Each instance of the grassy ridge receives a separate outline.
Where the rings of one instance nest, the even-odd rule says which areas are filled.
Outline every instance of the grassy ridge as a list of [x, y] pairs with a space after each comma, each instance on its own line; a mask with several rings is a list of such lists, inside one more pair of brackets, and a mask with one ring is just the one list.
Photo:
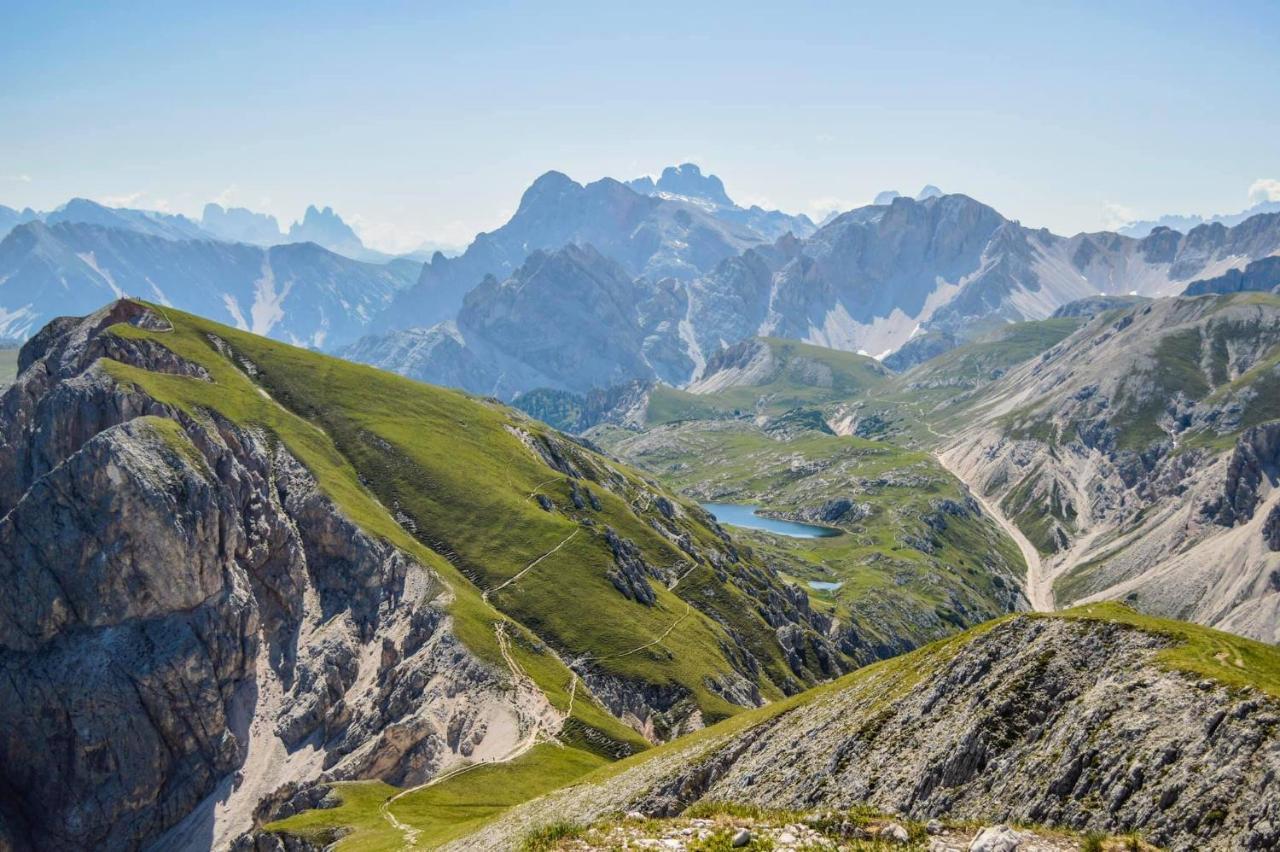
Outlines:
[[645, 421], [653, 425], [692, 419], [715, 419], [762, 413], [776, 414], [800, 406], [811, 406], [853, 398], [884, 383], [890, 373], [871, 357], [775, 338], [763, 338], [762, 342], [772, 350], [775, 370], [760, 384], [732, 386], [712, 393], [696, 394], [660, 385], [652, 391]]
[[753, 710], [661, 746], [598, 769], [580, 781], [585, 784], [605, 780], [638, 765], [698, 743], [717, 743], [791, 710], [848, 689], [873, 689], [874, 701], [868, 708], [868, 716], [899, 698], [928, 677], [938, 672], [972, 641], [1015, 618], [1080, 619], [1121, 625], [1169, 638], [1170, 646], [1156, 653], [1156, 660], [1167, 670], [1198, 678], [1205, 677], [1231, 687], [1253, 689], [1275, 698], [1280, 698], [1280, 648], [1209, 628], [1177, 621], [1142, 615], [1124, 604], [1110, 601], [1052, 613], [1028, 613], [994, 619], [911, 652], [861, 668], [841, 678], [757, 710]]
[[1168, 646], [1155, 652], [1154, 663], [1165, 670], [1194, 678], [1207, 678], [1234, 689], [1253, 690], [1280, 699], [1280, 649], [1201, 626], [1145, 616], [1120, 603], [1102, 603], [1054, 613], [1023, 614], [996, 619], [905, 654], [864, 667], [841, 678], [757, 710], [753, 710], [661, 746], [598, 769], [574, 782], [578, 785], [604, 784], [626, 771], [676, 756], [685, 764], [705, 759], [711, 750], [728, 744], [733, 738], [786, 713], [846, 692], [853, 692], [856, 700], [841, 706], [856, 707], [860, 718], [872, 720], [917, 686], [942, 672], [971, 642], [1019, 617], [1097, 621], [1158, 635], [1169, 640]]
[[[593, 658], [597, 668], [620, 677], [685, 690], [710, 723], [741, 711], [708, 688], [709, 679], [732, 673], [724, 651], [743, 643], [764, 665], [757, 686], [769, 700], [783, 697], [778, 684], [793, 679], [770, 628], [757, 614], [759, 603], [694, 561], [656, 532], [645, 514], [655, 490], [637, 473], [562, 441], [557, 450], [590, 475], [577, 483], [590, 489], [599, 510], [574, 510], [571, 479], [549, 468], [527, 445], [530, 441], [557, 440], [547, 429], [499, 405], [292, 347], [167, 309], [171, 331], [117, 325], [110, 332], [124, 337], [149, 339], [206, 368], [212, 381], [152, 372], [105, 360], [102, 367], [120, 382], [136, 386], [198, 420], [215, 415], [263, 431], [282, 443], [312, 472], [323, 491], [364, 530], [401, 548], [440, 575], [454, 592], [450, 609], [456, 634], [475, 654], [501, 666], [494, 625], [506, 620], [515, 657], [557, 708], [566, 709], [572, 675], [550, 648]], [[413, 817], [420, 832], [444, 834], [461, 819], [446, 799], [453, 795], [484, 820], [512, 804], [593, 768], [603, 760], [600, 741], [636, 751], [647, 744], [579, 691], [566, 730], [567, 748], [548, 746], [529, 753], [518, 767], [494, 768], [477, 805], [468, 785], [483, 783], [491, 771], [480, 768], [398, 800], [394, 808], [408, 807], [424, 792], [431, 795]], [[674, 592], [654, 583], [656, 604], [649, 608], [624, 599], [603, 576], [613, 560], [601, 533], [606, 525], [635, 542], [651, 563], [680, 569], [685, 578]], [[363, 823], [373, 849], [384, 832], [368, 819], [395, 791], [382, 785], [364, 784], [343, 789], [347, 808], [300, 815], [298, 829], [325, 834]], [[688, 516], [682, 526], [696, 547], [721, 545], [715, 533]], [[538, 496], [552, 501], [554, 512], [542, 508]], [[515, 779], [501, 795], [499, 779]], [[734, 627], [733, 641], [720, 622]]]
[[[732, 646], [723, 627], [674, 593], [656, 586], [657, 605], [649, 608], [624, 599], [603, 575], [613, 558], [601, 531], [606, 524], [636, 543], [652, 564], [680, 566], [689, 558], [657, 533], [630, 503], [651, 490], [636, 474], [613, 465], [603, 470], [622, 494], [588, 483], [602, 507], [599, 512], [572, 513], [569, 478], [546, 467], [515, 433], [542, 435], [546, 428], [498, 405], [280, 343], [167, 309], [175, 330], [166, 333], [119, 325], [114, 334], [151, 338], [210, 371], [212, 383], [112, 364], [106, 366], [120, 381], [133, 383], [198, 418], [210, 408], [233, 422], [261, 426], [284, 442], [316, 476], [325, 492], [365, 529], [401, 547], [441, 574], [456, 593], [452, 609], [459, 637], [472, 651], [497, 664], [500, 660], [492, 630], [495, 619], [508, 616], [527, 639], [515, 645], [522, 662], [557, 706], [567, 706], [568, 671], [551, 656], [546, 644], [595, 659], [597, 667], [627, 679], [680, 687], [692, 696], [707, 718], [721, 718], [738, 710], [709, 689], [706, 680], [733, 672], [721, 649]], [[585, 701], [574, 705], [581, 722], [635, 748], [641, 745], [635, 734]], [[775, 643], [758, 642], [754, 648], [767, 670], [758, 685], [767, 697], [780, 694], [772, 678], [790, 674]], [[730, 609], [745, 635], [757, 634], [755, 607], [745, 600]], [[257, 374], [254, 379], [218, 352], [210, 336], [219, 338]], [[713, 532], [690, 520], [685, 527], [695, 544], [719, 543]], [[480, 589], [496, 589], [539, 559], [535, 568], [484, 603]], [[579, 448], [578, 462], [605, 467], [606, 462]], [[546, 512], [535, 498], [540, 494], [550, 498], [560, 511]], [[411, 536], [384, 506], [412, 520]], [[639, 652], [634, 648], [661, 635], [663, 641]]]

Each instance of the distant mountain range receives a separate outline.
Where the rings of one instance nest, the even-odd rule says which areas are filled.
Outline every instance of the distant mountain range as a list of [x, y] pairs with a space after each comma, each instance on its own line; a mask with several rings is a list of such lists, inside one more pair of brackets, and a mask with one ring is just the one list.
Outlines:
[[[1280, 253], [1280, 213], [1259, 213], [1235, 224], [1207, 223], [1183, 233], [1160, 226], [1141, 239], [1107, 231], [1066, 237], [1021, 225], [973, 198], [928, 185], [911, 198], [888, 189], [871, 204], [835, 216], [818, 227], [806, 216], [737, 205], [720, 178], [688, 162], [627, 182], [606, 178], [584, 184], [552, 170], [532, 182], [511, 219], [452, 258], [436, 251], [425, 264], [372, 252], [332, 208], [313, 206], [284, 234], [275, 218], [246, 209], [207, 205], [199, 222], [174, 214], [111, 208], [79, 198], [50, 213], [0, 208], [0, 226], [11, 230], [0, 247], [0, 334], [25, 336], [57, 313], [89, 310], [120, 292], [151, 298], [303, 345], [333, 350], [409, 376], [510, 399], [539, 387], [581, 394], [633, 381], [687, 385], [720, 350], [759, 335], [795, 340], [884, 359], [900, 371], [1009, 322], [1048, 318], [1062, 305], [1094, 296], [1171, 296]], [[1202, 287], [1262, 289], [1265, 266], [1240, 279]]]
[[55, 316], [89, 312], [118, 297], [129, 295], [200, 312], [258, 333], [316, 348], [347, 343], [359, 336], [370, 318], [416, 275], [418, 264], [405, 260], [377, 266], [352, 260], [309, 242], [268, 247], [157, 235], [160, 229], [172, 235], [181, 225], [147, 219], [138, 229], [117, 221], [107, 224], [61, 221], [51, 224], [36, 220], [17, 226], [0, 245], [0, 336], [28, 337]]
[[712, 269], [716, 264], [751, 247], [767, 244], [768, 238], [747, 226], [723, 219], [706, 205], [681, 198], [642, 194], [609, 177], [583, 186], [558, 171], [544, 173], [526, 190], [515, 214], [506, 224], [492, 232], [479, 234], [465, 252], [456, 258], [434, 257], [424, 268], [418, 284], [400, 295], [378, 324], [386, 331], [429, 325], [454, 318], [468, 292], [489, 275], [502, 279], [511, 274], [535, 251], [555, 251], [569, 244], [588, 244], [617, 263], [631, 276], [656, 280], [667, 277], [688, 281]]
[[1280, 213], [1280, 200], [1263, 200], [1236, 214], [1219, 214], [1206, 217], [1195, 214], [1173, 214], [1165, 215], [1153, 220], [1141, 220], [1130, 223], [1118, 229], [1119, 234], [1143, 239], [1158, 228], [1167, 228], [1185, 233], [1203, 224], [1221, 224], [1230, 227], [1241, 223], [1253, 216], [1266, 213]]
[[[266, 246], [311, 242], [350, 258], [375, 263], [385, 263], [398, 257], [366, 247], [353, 229], [330, 207], [309, 206], [301, 220], [292, 224], [285, 234], [274, 216], [239, 207], [226, 208], [216, 203], [206, 204], [199, 222], [182, 215], [136, 209], [110, 207], [85, 198], [75, 198], [55, 210], [43, 213], [29, 208], [20, 211], [0, 205], [0, 239], [19, 225], [33, 221], [42, 221], [51, 225], [67, 222], [125, 229], [169, 239], [209, 239]], [[432, 250], [438, 250], [440, 246], [428, 243]]]
[[[660, 380], [678, 386], [697, 378], [707, 360], [724, 347], [764, 334], [883, 358], [903, 348], [894, 365], [901, 370], [1007, 322], [1046, 318], [1066, 303], [1095, 296], [1173, 296], [1198, 279], [1213, 278], [1280, 251], [1280, 215], [1255, 216], [1235, 226], [1203, 225], [1185, 234], [1162, 228], [1141, 240], [1107, 232], [1064, 237], [1025, 227], [972, 198], [927, 186], [913, 199], [886, 191], [877, 203], [841, 214], [806, 236], [791, 230], [771, 240], [733, 205], [719, 179], [687, 164], [624, 184], [607, 178], [584, 186], [555, 171], [532, 184], [511, 221], [490, 234], [482, 234], [460, 258], [431, 260], [416, 286], [402, 291], [374, 325], [374, 335], [344, 351], [349, 356], [426, 381], [449, 383], [509, 399], [540, 386], [582, 394], [609, 382]], [[594, 357], [567, 358], [557, 365], [546, 353], [576, 351], [581, 340], [599, 340]], [[619, 286], [619, 274], [632, 276], [630, 287]]]
[[694, 366], [680, 337], [679, 322], [672, 320], [688, 307], [679, 282], [667, 277], [655, 283], [646, 277], [634, 278], [619, 264], [590, 247], [571, 244], [551, 253], [536, 250], [505, 281], [489, 275], [467, 295], [456, 319], [427, 329], [413, 329], [367, 338], [339, 352], [346, 357], [438, 383], [505, 398], [535, 387], [563, 388], [582, 393], [636, 379], [659, 379], [675, 385], [686, 380]]
[[804, 214], [792, 215], [774, 210], [767, 210], [755, 205], [744, 209], [730, 199], [720, 178], [714, 175], [703, 175], [699, 167], [691, 162], [665, 168], [657, 180], [647, 176], [628, 181], [627, 186], [638, 193], [672, 200], [689, 202], [703, 207], [721, 220], [748, 227], [771, 241], [789, 232], [803, 238], [816, 230], [815, 224]]

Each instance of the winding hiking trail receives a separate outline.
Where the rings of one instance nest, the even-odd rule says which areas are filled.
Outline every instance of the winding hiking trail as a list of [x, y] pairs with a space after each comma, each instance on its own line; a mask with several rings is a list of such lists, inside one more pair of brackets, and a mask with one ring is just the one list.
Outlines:
[[494, 588], [482, 592], [482, 599], [488, 603], [489, 596], [516, 582], [539, 563], [559, 550], [580, 532], [581, 528], [576, 528], [572, 533], [553, 548], [531, 562], [526, 567], [510, 578]]
[[[573, 713], [580, 677], [574, 666], [595, 660], [605, 660], [625, 657], [661, 643], [692, 613], [692, 604], [687, 600], [685, 611], [655, 638], [621, 653], [599, 657], [585, 655], [565, 665], [571, 676], [567, 706], [563, 712], [556, 712], [550, 721], [547, 714], [532, 711], [538, 704], [549, 704], [544, 692], [520, 665], [511, 652], [506, 621], [494, 622], [495, 636], [500, 654], [510, 673], [512, 685], [517, 695], [515, 707], [528, 726], [528, 733], [504, 754], [488, 760], [465, 764], [436, 776], [421, 784], [402, 790], [382, 803], [380, 810], [383, 819], [403, 837], [402, 849], [415, 849], [422, 831], [399, 820], [390, 808], [401, 798], [457, 777], [479, 767], [510, 763], [544, 741], [563, 747], [559, 736]], [[580, 527], [546, 553], [534, 560], [524, 569], [497, 587], [483, 592], [482, 597], [487, 601], [489, 595], [513, 583], [543, 560], [560, 549], [579, 532]], [[694, 563], [667, 588], [671, 591], [698, 566]]]
[[[384, 820], [404, 837], [403, 849], [415, 849], [421, 831], [400, 821], [391, 810], [391, 806], [399, 799], [456, 777], [482, 766], [510, 763], [526, 753], [544, 739], [562, 746], [558, 736], [572, 713], [578, 682], [578, 675], [570, 670], [572, 675], [568, 706], [562, 714], [557, 713], [553, 721], [549, 722], [545, 713], [529, 712], [525, 721], [529, 727], [528, 733], [505, 753], [496, 758], [462, 765], [434, 777], [423, 783], [403, 790], [382, 803], [380, 810]], [[494, 624], [495, 635], [501, 656], [509, 669], [517, 696], [514, 707], [520, 715], [536, 704], [546, 702], [546, 696], [511, 654], [505, 622], [499, 621]]]

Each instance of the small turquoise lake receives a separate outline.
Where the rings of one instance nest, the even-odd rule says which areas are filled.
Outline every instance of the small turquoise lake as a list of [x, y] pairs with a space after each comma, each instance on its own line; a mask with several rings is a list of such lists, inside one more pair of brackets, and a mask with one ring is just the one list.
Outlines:
[[765, 517], [757, 514], [758, 507], [751, 505], [712, 503], [701, 503], [702, 508], [709, 512], [721, 523], [744, 528], [759, 530], [796, 538], [825, 538], [839, 535], [840, 531], [832, 528]]

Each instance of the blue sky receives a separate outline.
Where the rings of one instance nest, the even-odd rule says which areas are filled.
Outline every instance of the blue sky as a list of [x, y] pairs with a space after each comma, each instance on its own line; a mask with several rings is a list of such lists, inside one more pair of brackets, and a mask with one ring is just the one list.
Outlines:
[[855, 4], [767, 3], [505, 4], [209, 3], [62, 4], [4, 1], [0, 59], [0, 203], [48, 209], [75, 195], [193, 213], [215, 198], [296, 219], [308, 203], [331, 204], [376, 244], [399, 248], [427, 238], [459, 243], [504, 221], [535, 176], [554, 167], [583, 182], [606, 175], [625, 179], [688, 159], [721, 176], [735, 199], [811, 213], [868, 202], [882, 188], [914, 193], [925, 182], [972, 195], [1025, 223], [1067, 233], [1111, 225], [1126, 215], [1232, 212], [1246, 207], [1256, 181], [1280, 179], [1280, 3], [1123, 3]]

